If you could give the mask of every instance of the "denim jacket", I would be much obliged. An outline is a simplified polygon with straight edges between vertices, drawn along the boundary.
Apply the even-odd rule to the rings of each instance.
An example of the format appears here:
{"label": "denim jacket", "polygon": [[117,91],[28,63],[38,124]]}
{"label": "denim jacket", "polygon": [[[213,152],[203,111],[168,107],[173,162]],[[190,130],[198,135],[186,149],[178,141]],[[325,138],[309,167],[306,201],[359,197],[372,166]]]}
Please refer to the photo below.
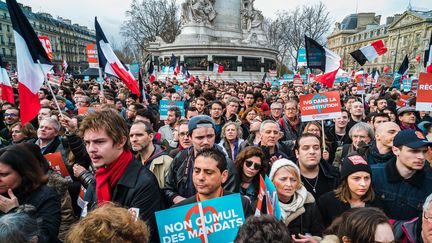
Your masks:
{"label": "denim jacket", "polygon": [[390,219],[401,220],[409,220],[414,218],[421,214],[422,210],[422,206],[427,196],[432,193],[432,174],[430,168],[426,162],[423,169],[416,172],[410,179],[404,179],[399,173],[396,167],[396,157],[386,163],[371,165],[372,173],[373,187],[377,197],[381,199],[384,205],[384,211]]}

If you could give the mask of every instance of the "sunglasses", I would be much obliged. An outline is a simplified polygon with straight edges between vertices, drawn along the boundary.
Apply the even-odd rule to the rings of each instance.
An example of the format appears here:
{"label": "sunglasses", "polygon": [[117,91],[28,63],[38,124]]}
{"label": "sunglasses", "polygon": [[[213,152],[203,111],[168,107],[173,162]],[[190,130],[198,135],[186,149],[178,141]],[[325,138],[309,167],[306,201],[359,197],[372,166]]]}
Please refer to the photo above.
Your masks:
{"label": "sunglasses", "polygon": [[246,160],[245,163],[248,168],[251,168],[253,164],[253,169],[258,170],[262,169],[261,168],[261,164],[258,164],[253,162],[249,160]]}

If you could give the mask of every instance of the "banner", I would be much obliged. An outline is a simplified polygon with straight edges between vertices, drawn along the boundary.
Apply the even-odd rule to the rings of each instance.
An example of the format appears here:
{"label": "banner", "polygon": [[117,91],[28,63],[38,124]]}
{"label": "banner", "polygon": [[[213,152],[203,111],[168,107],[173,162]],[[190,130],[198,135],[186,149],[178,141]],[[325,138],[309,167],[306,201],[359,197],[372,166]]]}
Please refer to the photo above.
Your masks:
{"label": "banner", "polygon": [[160,100],[159,106],[160,120],[166,120],[168,116],[168,109],[175,106],[179,108],[181,112],[181,116],[184,117],[185,115],[184,105],[184,101],[180,101],[164,100]]}
{"label": "banner", "polygon": [[317,120],[335,119],[341,116],[341,108],[340,95],[339,91],[333,91],[329,92],[324,92],[316,94],[300,95],[300,109],[302,120],[302,122]]}
{"label": "banner", "polygon": [[403,91],[406,92],[407,92],[411,90],[412,80],[408,78],[402,80],[403,87]]}
{"label": "banner", "polygon": [[138,63],[134,63],[130,65],[130,71],[136,80],[138,80],[139,73],[140,69],[140,65]]}
{"label": "banner", "polygon": [[42,44],[42,45],[45,50],[47,54],[49,59],[52,60],[52,46],[50,41],[48,37],[46,36],[38,36],[39,39]]}
{"label": "banner", "polygon": [[86,47],[86,52],[89,65],[90,68],[98,68],[99,66],[98,62],[97,45],[95,44],[87,44]]}
{"label": "banner", "polygon": [[70,176],[62,157],[61,152],[54,152],[56,153],[51,153],[44,155],[45,158],[49,163],[52,169],[58,173],[61,174],[62,177],[66,178],[70,178]]}
{"label": "banner", "polygon": [[190,204],[161,211],[155,213],[157,225],[161,242],[166,243],[181,242],[194,243],[233,242],[237,234],[239,228],[245,221],[240,194],[231,194],[231,195],[220,197],[213,199]]}
{"label": "banner", "polygon": [[432,111],[432,73],[421,73],[419,77],[416,100],[416,110],[419,111]]}
{"label": "banner", "polygon": [[298,61],[297,67],[300,67],[307,66],[306,53],[306,48],[301,48],[298,50],[298,54],[297,63]]}
{"label": "banner", "polygon": [[400,108],[402,107],[409,106],[409,101],[413,98],[405,94],[401,94],[400,98],[396,103],[397,107]]}

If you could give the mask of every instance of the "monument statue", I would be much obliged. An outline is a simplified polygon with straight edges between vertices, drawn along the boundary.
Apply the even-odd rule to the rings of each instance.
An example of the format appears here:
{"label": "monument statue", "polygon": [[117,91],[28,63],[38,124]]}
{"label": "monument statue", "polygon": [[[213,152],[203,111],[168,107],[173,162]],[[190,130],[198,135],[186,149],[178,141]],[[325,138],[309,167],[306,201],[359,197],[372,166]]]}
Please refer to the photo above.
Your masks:
{"label": "monument statue", "polygon": [[217,14],[214,8],[214,2],[217,0],[187,0],[181,4],[182,12],[181,19],[182,25],[190,23],[198,23],[211,24],[214,19],[215,19]]}
{"label": "monument statue", "polygon": [[262,30],[262,26],[264,19],[264,18],[261,11],[255,9],[253,5],[253,4],[255,0],[243,0],[242,3],[241,18],[242,16],[242,28],[249,32],[254,29],[258,30]]}

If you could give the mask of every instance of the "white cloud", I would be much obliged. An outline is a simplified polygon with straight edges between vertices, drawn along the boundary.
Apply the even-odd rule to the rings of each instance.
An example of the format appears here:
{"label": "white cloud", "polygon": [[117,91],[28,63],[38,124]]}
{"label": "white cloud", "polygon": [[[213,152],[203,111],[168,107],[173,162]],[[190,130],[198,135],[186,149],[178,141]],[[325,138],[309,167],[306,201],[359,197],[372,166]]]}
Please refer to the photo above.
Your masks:
{"label": "white cloud", "polygon": [[[34,12],[45,12],[49,13],[55,17],[59,16],[70,19],[75,23],[94,29],[94,18],[97,14],[100,23],[105,33],[109,39],[114,38],[121,41],[120,27],[125,18],[125,13],[130,7],[132,0],[101,0],[97,1],[93,0],[18,0],[19,2],[32,7]],[[381,20],[383,24],[386,17],[397,13],[401,13],[407,9],[408,4],[408,0],[324,0],[323,2],[327,7],[330,12],[331,20],[340,22],[345,16],[356,12],[356,7],[359,12],[374,12],[382,16]],[[305,4],[309,5],[318,3],[318,0],[301,1],[297,0],[255,0],[255,8],[263,11],[264,16],[273,18],[278,10],[292,10],[299,6]],[[412,5],[414,9],[424,10],[431,9],[430,0],[412,0]],[[178,0],[179,4],[185,0]]]}

